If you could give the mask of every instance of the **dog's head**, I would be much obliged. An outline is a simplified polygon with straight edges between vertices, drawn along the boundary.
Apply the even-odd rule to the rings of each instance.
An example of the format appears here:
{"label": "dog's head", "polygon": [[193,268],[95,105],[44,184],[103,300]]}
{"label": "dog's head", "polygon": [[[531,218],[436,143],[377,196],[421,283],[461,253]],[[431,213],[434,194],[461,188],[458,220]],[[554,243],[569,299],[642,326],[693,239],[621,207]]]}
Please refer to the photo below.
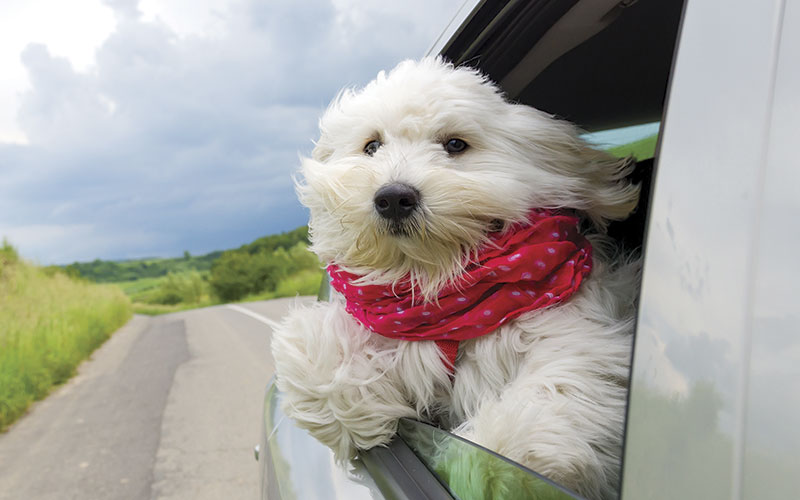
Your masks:
{"label": "dog's head", "polygon": [[473,69],[448,65],[431,57],[418,62],[404,61],[388,74],[382,73],[361,91],[348,90],[339,94],[320,121],[321,136],[310,158],[302,161],[302,178],[297,185],[301,200],[311,211],[310,229],[313,248],[320,258],[365,276],[365,282],[394,282],[410,276],[426,296],[431,296],[459,274],[470,254],[486,241],[487,233],[524,220],[531,208],[572,208],[585,215],[601,231],[609,220],[625,218],[637,204],[638,188],[624,181],[627,165],[587,146],[579,137],[575,127],[532,108],[507,102],[495,86]]}

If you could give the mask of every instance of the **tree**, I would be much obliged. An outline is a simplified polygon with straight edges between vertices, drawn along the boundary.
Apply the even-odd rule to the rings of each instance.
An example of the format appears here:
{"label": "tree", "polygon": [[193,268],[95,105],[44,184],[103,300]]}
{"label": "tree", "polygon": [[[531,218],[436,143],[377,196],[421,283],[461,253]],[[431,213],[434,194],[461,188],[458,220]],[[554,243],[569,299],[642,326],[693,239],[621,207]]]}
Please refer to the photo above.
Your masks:
{"label": "tree", "polygon": [[224,301],[235,301],[240,299],[253,291],[254,287],[254,281],[252,275],[252,259],[250,255],[242,252],[231,251],[225,253],[212,265],[209,283],[215,294]]}

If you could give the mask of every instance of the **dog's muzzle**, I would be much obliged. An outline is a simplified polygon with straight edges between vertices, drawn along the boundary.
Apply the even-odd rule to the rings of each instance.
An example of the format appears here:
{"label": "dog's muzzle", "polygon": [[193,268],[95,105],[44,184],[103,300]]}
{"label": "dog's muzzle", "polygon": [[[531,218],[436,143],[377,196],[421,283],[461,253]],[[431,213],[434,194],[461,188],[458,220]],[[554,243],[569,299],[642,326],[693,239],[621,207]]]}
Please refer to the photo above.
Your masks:
{"label": "dog's muzzle", "polygon": [[399,222],[411,216],[417,208],[419,204],[419,192],[412,187],[405,184],[397,183],[393,183],[381,187],[376,193],[374,199],[374,205],[377,212],[382,218],[395,222]]}

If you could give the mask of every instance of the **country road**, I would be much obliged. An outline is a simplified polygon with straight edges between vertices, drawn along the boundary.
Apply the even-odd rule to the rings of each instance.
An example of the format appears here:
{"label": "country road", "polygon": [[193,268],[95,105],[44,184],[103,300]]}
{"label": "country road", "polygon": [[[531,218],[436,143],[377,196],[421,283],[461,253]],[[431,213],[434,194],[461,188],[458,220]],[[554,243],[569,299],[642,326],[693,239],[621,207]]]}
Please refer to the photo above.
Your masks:
{"label": "country road", "polygon": [[277,321],[297,299],[282,299],[239,305],[246,310],[220,306],[156,317],[136,316],[82,364],[77,376],[37,405],[5,434],[0,434],[0,500],[141,499],[253,499],[258,497],[258,468],[253,456],[253,446],[259,441],[264,389],[274,370],[269,348],[271,330],[257,315]]}

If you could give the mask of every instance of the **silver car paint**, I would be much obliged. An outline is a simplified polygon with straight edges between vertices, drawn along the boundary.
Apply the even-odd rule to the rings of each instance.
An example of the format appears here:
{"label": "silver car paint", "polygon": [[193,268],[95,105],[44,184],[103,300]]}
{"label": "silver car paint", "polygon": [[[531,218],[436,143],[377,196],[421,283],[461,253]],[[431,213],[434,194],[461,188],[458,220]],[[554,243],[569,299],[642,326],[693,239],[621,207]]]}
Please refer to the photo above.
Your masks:
{"label": "silver car paint", "polygon": [[281,394],[270,382],[265,400],[265,414],[262,422],[264,434],[260,445],[261,491],[261,499],[305,500],[337,498],[351,500],[382,500],[384,496],[362,463],[356,459],[343,466],[335,462],[332,451],[312,437],[308,432],[297,427],[280,409]]}
{"label": "silver car paint", "polygon": [[663,128],[646,245],[645,266],[634,360],[626,444],[623,493],[625,499],[654,498],[797,498],[800,493],[800,350],[796,248],[800,245],[800,179],[796,143],[800,137],[800,0],[763,0],[759,2],[720,0],[691,0],[686,7]]}

